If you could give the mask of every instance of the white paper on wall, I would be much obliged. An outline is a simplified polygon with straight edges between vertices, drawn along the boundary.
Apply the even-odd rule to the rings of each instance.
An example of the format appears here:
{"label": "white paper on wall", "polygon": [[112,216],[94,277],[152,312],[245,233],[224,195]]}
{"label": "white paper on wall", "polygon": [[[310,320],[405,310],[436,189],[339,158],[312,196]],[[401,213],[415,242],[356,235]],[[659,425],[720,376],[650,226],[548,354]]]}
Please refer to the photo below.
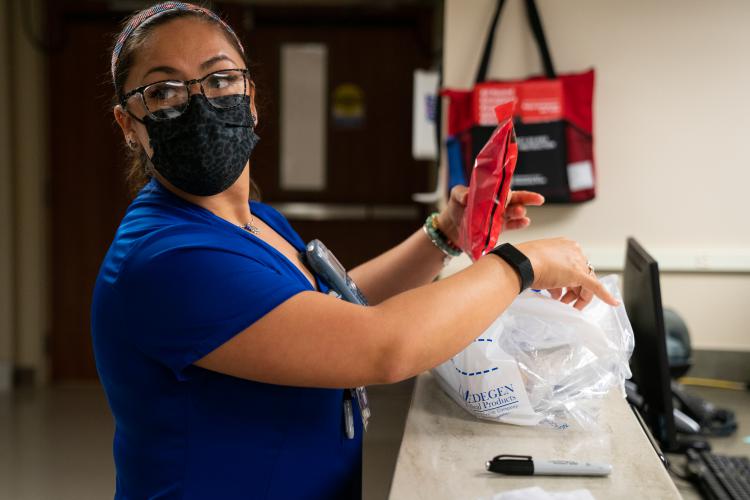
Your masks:
{"label": "white paper on wall", "polygon": [[281,66],[280,73],[281,91],[280,188],[288,190],[320,191],[326,188],[327,92],[327,47],[323,44],[295,44],[283,44],[281,51]]}
{"label": "white paper on wall", "polygon": [[435,118],[438,95],[439,76],[437,71],[415,70],[414,74],[413,111],[413,129],[412,152],[414,158],[420,160],[437,160],[436,122]]}

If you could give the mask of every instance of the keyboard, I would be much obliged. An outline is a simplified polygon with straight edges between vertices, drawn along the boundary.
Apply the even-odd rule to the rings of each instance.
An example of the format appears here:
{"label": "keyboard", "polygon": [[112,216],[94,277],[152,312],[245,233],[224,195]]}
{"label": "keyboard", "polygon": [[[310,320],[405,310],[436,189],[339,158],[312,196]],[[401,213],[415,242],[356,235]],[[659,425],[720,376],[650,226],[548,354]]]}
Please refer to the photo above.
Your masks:
{"label": "keyboard", "polygon": [[707,451],[697,451],[690,448],[687,452],[687,469],[692,479],[702,494],[704,498],[712,500],[750,500],[750,460],[746,457],[729,456],[714,454]]}

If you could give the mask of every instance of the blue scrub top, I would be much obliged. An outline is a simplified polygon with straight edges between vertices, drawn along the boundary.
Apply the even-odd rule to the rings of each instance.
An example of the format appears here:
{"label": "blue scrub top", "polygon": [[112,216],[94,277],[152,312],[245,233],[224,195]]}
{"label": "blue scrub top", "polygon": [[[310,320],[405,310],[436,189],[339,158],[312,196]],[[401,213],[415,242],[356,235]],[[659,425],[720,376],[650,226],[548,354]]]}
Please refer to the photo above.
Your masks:
{"label": "blue scrub top", "polygon": [[[285,256],[260,239],[204,209],[179,198],[153,179],[130,205],[103,262],[95,286],[92,309],[92,335],[97,368],[115,420],[114,457],[117,472],[115,499],[205,499],[296,498],[315,499],[360,498],[362,424],[355,407],[356,439],[348,440],[343,429],[342,390],[292,387],[262,383],[236,378],[200,368],[193,364],[295,294],[314,289],[304,275]],[[298,250],[304,250],[304,243],[281,214],[267,205],[251,201],[252,213],[271,227]],[[325,294],[326,286],[318,280],[318,289]]]}

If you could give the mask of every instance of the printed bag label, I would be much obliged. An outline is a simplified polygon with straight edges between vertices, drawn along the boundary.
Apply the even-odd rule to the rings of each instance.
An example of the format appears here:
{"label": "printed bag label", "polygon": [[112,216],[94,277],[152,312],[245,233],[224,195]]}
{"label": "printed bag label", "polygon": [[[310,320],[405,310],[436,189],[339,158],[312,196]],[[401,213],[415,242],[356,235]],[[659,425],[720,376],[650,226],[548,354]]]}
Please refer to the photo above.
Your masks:
{"label": "printed bag label", "polygon": [[512,83],[489,82],[477,84],[475,88],[473,99],[473,115],[475,124],[486,126],[497,126],[497,120],[494,110],[496,106],[511,101],[516,101],[515,114],[523,123],[532,123],[561,120],[563,116],[563,98],[562,83],[558,80],[536,80],[524,82]]}

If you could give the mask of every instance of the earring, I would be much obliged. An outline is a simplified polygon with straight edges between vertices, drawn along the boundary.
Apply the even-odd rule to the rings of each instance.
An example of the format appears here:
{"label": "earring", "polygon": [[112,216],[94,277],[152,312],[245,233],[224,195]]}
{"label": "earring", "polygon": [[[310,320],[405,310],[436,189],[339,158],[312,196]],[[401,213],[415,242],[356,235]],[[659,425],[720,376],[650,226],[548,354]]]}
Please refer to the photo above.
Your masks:
{"label": "earring", "polygon": [[128,137],[126,140],[127,144],[130,149],[134,151],[137,147],[137,143],[136,142],[132,137]]}

